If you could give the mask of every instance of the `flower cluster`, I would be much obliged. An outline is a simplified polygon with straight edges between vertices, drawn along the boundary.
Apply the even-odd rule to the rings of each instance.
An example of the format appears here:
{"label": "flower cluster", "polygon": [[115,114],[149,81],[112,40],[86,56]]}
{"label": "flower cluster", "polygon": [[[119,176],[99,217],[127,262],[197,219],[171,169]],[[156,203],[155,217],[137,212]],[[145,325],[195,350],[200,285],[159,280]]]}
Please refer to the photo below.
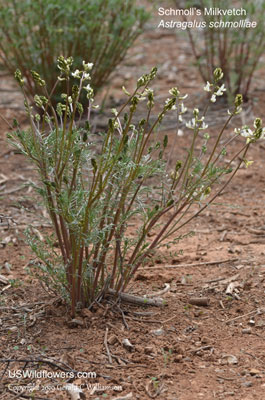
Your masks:
{"label": "flower cluster", "polygon": [[155,67],[154,67],[149,74],[145,74],[140,77],[137,82],[137,88],[139,88],[143,86],[146,86],[149,82],[155,78],[157,72],[157,68]]}
{"label": "flower cluster", "polygon": [[180,92],[177,87],[176,87],[169,89],[169,94],[173,97],[167,99],[165,102],[164,109],[165,111],[170,110],[176,110],[178,113],[178,118],[179,122],[182,122],[182,116],[187,110],[187,109],[184,105],[183,100],[187,98],[188,94],[182,95]]}
{"label": "flower cluster", "polygon": [[209,186],[201,185],[198,189],[194,191],[192,195],[194,200],[195,201],[199,202],[199,203],[203,201],[210,195],[211,191],[211,187]]}
{"label": "flower cluster", "polygon": [[205,117],[203,116],[202,115],[199,119],[199,111],[196,107],[193,111],[194,118],[192,118],[192,120],[187,123],[186,122],[186,127],[193,130],[195,129],[200,130],[204,130],[208,128],[208,126],[204,121]]}
{"label": "flower cluster", "polygon": [[216,97],[218,96],[222,96],[224,92],[225,90],[226,92],[226,89],[223,83],[220,87],[217,87],[217,89],[212,95],[210,100],[212,101],[210,102],[214,102],[212,103],[216,102]]}
{"label": "flower cluster", "polygon": [[66,79],[62,76],[64,75],[67,77],[69,77],[72,64],[73,64],[73,57],[64,58],[63,56],[59,56],[57,60],[57,66],[61,73],[60,77],[57,78],[60,80],[64,80]]}
{"label": "flower cluster", "polygon": [[[216,85],[218,84],[216,83],[222,79],[224,75],[222,70],[220,69],[222,68],[216,68],[213,74],[214,78],[214,83],[211,83],[207,81],[206,85],[204,86],[204,90],[212,94],[211,97],[210,101],[213,103],[217,102],[216,101],[216,97],[219,96],[223,96],[223,95],[226,90],[225,85],[223,84],[220,86]],[[214,90],[212,93],[212,88],[212,86]]]}
{"label": "flower cluster", "polygon": [[17,81],[22,89],[23,85],[24,87],[25,81],[24,79],[23,79],[21,71],[18,68],[15,72],[14,76]]}
{"label": "flower cluster", "polygon": [[251,129],[249,126],[245,125],[241,128],[235,128],[234,132],[238,135],[239,135],[246,138],[246,142],[249,143],[257,141],[259,139],[264,139],[265,135],[265,127],[262,127],[262,121],[260,118],[256,118],[253,125],[255,129]]}
{"label": "flower cluster", "polygon": [[[211,83],[207,81],[206,85],[204,86],[204,90],[212,94],[210,100],[211,102],[215,103],[216,101],[217,96],[222,96],[226,90],[225,85],[223,84],[220,86],[217,85],[217,82],[222,79],[223,75],[221,68],[216,68],[214,72],[214,84]],[[214,87],[214,91],[212,93],[212,87]]]}
{"label": "flower cluster", "polygon": [[31,74],[34,81],[38,86],[45,86],[46,82],[45,84],[45,80],[41,79],[40,75],[36,72],[32,70],[31,69]]}

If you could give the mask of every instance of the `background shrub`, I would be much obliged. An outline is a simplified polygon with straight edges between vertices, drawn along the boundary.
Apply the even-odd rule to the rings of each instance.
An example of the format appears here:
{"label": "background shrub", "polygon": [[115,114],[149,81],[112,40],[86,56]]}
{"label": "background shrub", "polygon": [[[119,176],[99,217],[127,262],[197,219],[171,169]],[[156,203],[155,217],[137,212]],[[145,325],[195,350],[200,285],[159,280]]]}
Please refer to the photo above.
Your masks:
{"label": "background shrub", "polygon": [[[206,23],[206,28],[204,28],[198,33],[198,29],[187,29],[194,57],[201,76],[205,83],[211,80],[213,70],[217,67],[221,67],[224,73],[224,79],[227,89],[227,94],[230,100],[238,93],[241,93],[246,100],[249,91],[253,75],[258,66],[261,57],[264,51],[265,35],[264,15],[265,9],[265,2],[260,0],[246,1],[237,1],[235,7],[246,9],[246,15],[235,16],[231,15],[213,16],[204,14],[204,8],[217,8],[225,10],[233,8],[231,1],[225,0],[200,0],[200,2],[189,1],[185,3],[185,8],[192,7],[200,8],[202,12],[202,18]],[[210,21],[221,21],[228,22],[244,20],[257,21],[257,28],[209,28]],[[174,4],[181,9],[181,3],[177,0]]]}
{"label": "background shrub", "polygon": [[[110,74],[123,59],[128,49],[141,31],[144,23],[147,19],[148,15],[143,8],[137,7],[134,0],[20,0],[0,0],[0,27],[1,41],[0,46],[2,64],[13,74],[18,67],[25,77],[25,90],[31,98],[39,91],[30,73],[31,68],[40,73],[47,83],[48,87],[52,87],[56,81],[58,73],[56,66],[56,61],[59,53],[65,57],[73,56],[75,61],[75,68],[80,68],[83,60],[89,59],[94,65],[92,76],[92,84],[95,91],[99,89],[107,80]],[[56,100],[56,94],[63,89],[56,88],[54,94]]]}

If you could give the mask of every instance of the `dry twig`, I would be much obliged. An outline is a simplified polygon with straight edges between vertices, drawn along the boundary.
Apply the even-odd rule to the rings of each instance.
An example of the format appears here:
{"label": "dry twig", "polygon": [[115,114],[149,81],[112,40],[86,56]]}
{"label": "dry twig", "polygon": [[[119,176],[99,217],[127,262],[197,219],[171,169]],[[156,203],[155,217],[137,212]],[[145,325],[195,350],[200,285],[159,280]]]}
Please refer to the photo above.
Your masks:
{"label": "dry twig", "polygon": [[[162,265],[151,267],[148,268],[149,271],[149,269],[166,268],[185,268],[199,266],[212,265],[221,264],[229,262],[233,262],[238,261],[238,258],[234,258],[230,259],[219,260],[208,262],[202,262],[189,264],[185,264],[167,265]],[[138,269],[138,270],[143,269],[147,270],[147,269],[146,267],[143,267]]]}
{"label": "dry twig", "polygon": [[112,364],[112,358],[108,345],[108,332],[109,328],[107,326],[106,328],[104,340],[104,343],[108,357],[109,363]]}

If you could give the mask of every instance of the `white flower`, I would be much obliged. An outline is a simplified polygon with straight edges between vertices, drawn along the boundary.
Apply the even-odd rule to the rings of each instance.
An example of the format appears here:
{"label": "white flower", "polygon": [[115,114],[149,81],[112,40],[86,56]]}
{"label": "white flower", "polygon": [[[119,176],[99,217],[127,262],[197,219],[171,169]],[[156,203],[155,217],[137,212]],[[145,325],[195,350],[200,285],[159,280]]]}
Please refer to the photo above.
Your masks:
{"label": "white flower", "polygon": [[241,134],[239,135],[247,139],[247,143],[248,143],[252,140],[251,139],[255,138],[255,132],[246,125],[241,128],[236,129],[233,131],[237,134]]}
{"label": "white flower", "polygon": [[86,80],[92,79],[91,78],[91,77],[89,73],[85,72],[83,74],[83,79]]}
{"label": "white flower", "polygon": [[125,94],[129,96],[130,96],[130,94],[123,85],[122,88],[122,89]]}
{"label": "white flower", "polygon": [[240,134],[243,137],[250,138],[254,136],[254,133],[249,127],[245,126],[241,129]]}
{"label": "white flower", "polygon": [[236,115],[242,112],[242,107],[237,107],[235,112],[233,113]]}
{"label": "white flower", "polygon": [[90,85],[91,84],[86,84],[88,85],[84,87],[84,90],[88,91],[87,92],[87,97],[88,99],[92,99],[93,98],[93,94],[94,94],[93,90]]}
{"label": "white flower", "polygon": [[217,96],[222,96],[224,91],[226,91],[226,89],[223,83],[221,87],[220,86],[216,93],[214,94]]}
{"label": "white flower", "polygon": [[211,97],[210,101],[214,103],[215,101],[216,103],[216,94],[213,94]]}
{"label": "white flower", "polygon": [[240,129],[235,129],[235,133],[242,135],[240,136],[247,138],[246,143],[249,143],[254,139],[255,142],[258,139],[264,139],[265,133],[265,128],[263,128],[260,136],[257,136],[257,132],[255,129],[254,131],[247,126],[244,126]]}
{"label": "white flower", "polygon": [[91,84],[86,84],[88,85],[84,87],[85,90],[90,91],[92,89],[90,85]]}
{"label": "white flower", "polygon": [[178,97],[180,93],[178,89],[176,87],[174,88],[173,88],[169,90],[169,94],[170,94],[175,97]]}
{"label": "white flower", "polygon": [[77,68],[73,73],[72,71],[72,76],[75,78],[80,78],[80,72]]}
{"label": "white flower", "polygon": [[168,111],[169,110],[175,109],[177,108],[173,108],[175,104],[174,103],[174,98],[167,98],[165,102],[165,109],[166,107]]}
{"label": "white flower", "polygon": [[180,113],[182,114],[186,112],[187,110],[187,109],[182,102],[180,105]]}
{"label": "white flower", "polygon": [[245,159],[243,160],[244,162],[247,169],[250,165],[252,165],[254,161],[250,161],[250,160]]}
{"label": "white flower", "polygon": [[188,96],[188,94],[184,94],[186,95],[179,96],[179,100],[183,100],[187,98]]}
{"label": "white flower", "polygon": [[202,130],[209,128],[208,127],[207,123],[206,125],[205,122],[203,122],[199,129]]}
{"label": "white flower", "polygon": [[85,71],[91,70],[94,64],[92,63],[85,63],[85,61],[83,61],[83,64],[82,62]]}
{"label": "white flower", "polygon": [[186,122],[186,127],[190,129],[194,129],[196,126],[195,118],[193,118],[191,122],[190,120],[187,124]]}
{"label": "white flower", "polygon": [[207,80],[207,84],[204,86],[204,90],[208,92],[211,92],[211,88],[212,84],[210,84]]}
{"label": "white flower", "polygon": [[180,114],[179,116],[179,122],[182,122],[183,120],[182,116]]}

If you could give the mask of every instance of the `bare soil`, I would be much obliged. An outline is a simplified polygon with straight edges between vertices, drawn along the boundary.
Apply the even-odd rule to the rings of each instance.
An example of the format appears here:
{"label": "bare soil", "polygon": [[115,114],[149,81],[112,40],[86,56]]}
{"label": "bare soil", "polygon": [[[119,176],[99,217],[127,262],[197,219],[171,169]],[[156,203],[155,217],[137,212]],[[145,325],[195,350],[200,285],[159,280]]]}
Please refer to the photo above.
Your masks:
{"label": "bare soil", "polygon": [[[120,304],[120,309],[104,302],[93,311],[82,310],[74,322],[69,318],[66,307],[55,297],[46,293],[39,283],[26,274],[26,267],[34,257],[25,242],[24,229],[32,223],[40,234],[50,229],[46,212],[31,189],[25,185],[36,178],[34,169],[22,156],[9,147],[6,140],[7,128],[2,120],[0,126],[0,197],[2,218],[0,222],[0,362],[1,368],[0,399],[30,398],[39,399],[136,399],[143,400],[153,398],[164,400],[227,399],[248,400],[265,398],[265,349],[264,345],[265,315],[265,214],[264,163],[265,145],[262,141],[251,149],[249,158],[255,162],[249,169],[241,168],[232,183],[216,203],[189,225],[188,230],[197,234],[180,242],[177,250],[183,249],[183,254],[173,258],[158,251],[145,269],[139,270],[129,291],[140,296],[161,291],[169,283],[170,289],[160,296],[167,301],[164,307],[142,307]],[[197,70],[192,65],[191,51],[186,36],[176,36],[174,32],[157,30],[153,21],[148,30],[137,42],[110,81],[112,99],[108,99],[108,105],[118,101],[124,97],[120,89],[124,81],[127,89],[133,88],[137,78],[156,64],[159,69],[158,79],[153,83],[160,101],[167,98],[169,88],[176,85],[185,93],[189,93],[188,106],[200,106],[202,85]],[[1,101],[1,113],[9,120],[15,117],[24,122],[23,100],[12,78],[3,74],[0,81]],[[256,74],[252,87],[252,102],[246,105],[243,123],[253,120],[254,116],[264,117],[264,70]],[[68,367],[83,373],[71,382],[79,388],[82,384],[83,397],[65,392],[63,373]],[[23,368],[31,370],[62,373],[59,377],[20,378],[11,374]],[[210,129],[214,135],[224,120],[224,108],[215,106],[210,112],[212,122]],[[16,394],[18,385],[41,385],[33,398],[28,389],[21,396]],[[169,120],[161,129],[170,136],[170,145],[176,140],[173,120]],[[177,138],[179,142],[178,151],[183,151],[188,142],[188,132],[184,129],[184,135]],[[205,305],[191,305],[193,297],[205,299]],[[28,363],[24,360],[43,360],[41,364]],[[91,371],[97,374],[96,378],[90,377]],[[132,346],[124,343],[126,338]],[[231,295],[226,292],[232,287]]]}

